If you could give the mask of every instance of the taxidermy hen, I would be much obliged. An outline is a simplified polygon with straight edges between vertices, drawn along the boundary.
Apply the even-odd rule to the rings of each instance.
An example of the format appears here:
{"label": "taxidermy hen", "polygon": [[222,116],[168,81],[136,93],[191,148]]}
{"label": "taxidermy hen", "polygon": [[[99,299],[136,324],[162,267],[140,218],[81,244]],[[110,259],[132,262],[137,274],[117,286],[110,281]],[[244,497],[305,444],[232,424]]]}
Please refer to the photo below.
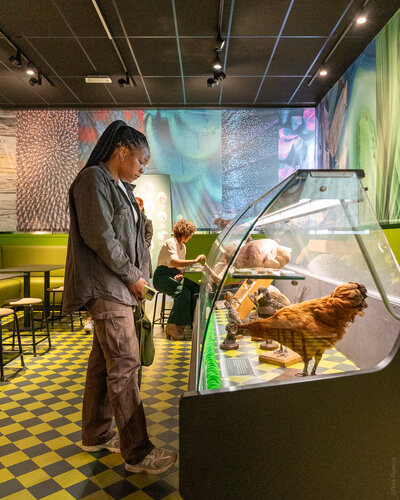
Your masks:
{"label": "taxidermy hen", "polygon": [[251,335],[275,340],[287,346],[300,355],[304,364],[302,376],[308,375],[308,365],[311,359],[316,360],[310,375],[315,375],[318,364],[325,350],[331,348],[344,336],[347,326],[359,315],[364,316],[363,310],[367,307],[365,300],[367,296],[366,288],[361,284],[350,282],[339,286],[328,296],[314,299],[284,307],[270,317],[247,323],[238,326],[238,333],[245,335]]}

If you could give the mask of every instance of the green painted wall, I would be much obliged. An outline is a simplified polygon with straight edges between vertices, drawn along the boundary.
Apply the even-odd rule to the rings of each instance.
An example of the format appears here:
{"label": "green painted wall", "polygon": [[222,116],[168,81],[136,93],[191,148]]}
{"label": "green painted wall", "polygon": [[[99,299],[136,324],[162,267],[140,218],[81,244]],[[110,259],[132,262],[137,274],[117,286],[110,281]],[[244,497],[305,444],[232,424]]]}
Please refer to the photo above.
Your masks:
{"label": "green painted wall", "polygon": [[[0,233],[0,246],[9,245],[41,245],[45,246],[58,245],[62,246],[67,245],[68,239],[68,234],[43,234],[21,233]],[[202,253],[207,254],[218,235],[217,233],[212,234],[195,234],[187,244],[187,258],[193,258]],[[393,251],[399,263],[400,261],[400,228],[392,228],[383,230]]]}

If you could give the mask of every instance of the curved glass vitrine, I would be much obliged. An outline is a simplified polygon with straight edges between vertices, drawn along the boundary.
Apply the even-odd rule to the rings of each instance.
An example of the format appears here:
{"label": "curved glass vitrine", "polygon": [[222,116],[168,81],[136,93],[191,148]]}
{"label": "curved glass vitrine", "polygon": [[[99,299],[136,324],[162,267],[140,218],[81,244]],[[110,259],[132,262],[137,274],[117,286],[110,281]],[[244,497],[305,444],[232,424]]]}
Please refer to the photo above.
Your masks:
{"label": "curved glass vitrine", "polygon": [[299,170],[251,205],[225,228],[213,245],[204,267],[200,296],[200,309],[198,326],[199,360],[196,376],[196,388],[200,391],[262,383],[272,384],[276,381],[309,375],[324,376],[372,369],[388,357],[397,339],[400,327],[400,270],[397,262],[371,208],[362,182],[363,172],[347,170]]}

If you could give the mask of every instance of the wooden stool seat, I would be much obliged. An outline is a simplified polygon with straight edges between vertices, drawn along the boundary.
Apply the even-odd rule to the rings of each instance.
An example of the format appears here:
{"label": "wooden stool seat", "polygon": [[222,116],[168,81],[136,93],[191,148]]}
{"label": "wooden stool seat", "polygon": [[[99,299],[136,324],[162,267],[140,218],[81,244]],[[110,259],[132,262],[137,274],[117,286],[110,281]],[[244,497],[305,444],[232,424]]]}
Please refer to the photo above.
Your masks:
{"label": "wooden stool seat", "polygon": [[13,309],[5,308],[0,308],[0,317],[4,317],[10,315],[11,315],[15,312],[14,311]]}
{"label": "wooden stool seat", "polygon": [[9,301],[8,304],[12,306],[27,306],[40,304],[43,302],[42,299],[38,298],[24,298],[17,300]]}
{"label": "wooden stool seat", "polygon": [[47,288],[47,291],[52,292],[64,292],[64,287],[63,285],[58,287],[53,287]]}

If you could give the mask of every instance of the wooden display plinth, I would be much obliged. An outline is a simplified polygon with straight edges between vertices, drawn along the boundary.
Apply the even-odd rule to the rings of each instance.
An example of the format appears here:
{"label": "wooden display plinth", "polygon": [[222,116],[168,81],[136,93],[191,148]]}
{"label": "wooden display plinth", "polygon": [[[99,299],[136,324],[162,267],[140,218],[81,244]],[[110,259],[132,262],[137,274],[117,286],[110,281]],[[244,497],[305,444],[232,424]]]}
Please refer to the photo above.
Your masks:
{"label": "wooden display plinth", "polygon": [[228,344],[221,343],[219,347],[223,350],[235,350],[239,348],[239,344],[238,343],[232,344],[226,343]]}
{"label": "wooden display plinth", "polygon": [[278,343],[274,341],[270,342],[265,341],[261,343],[259,347],[263,350],[266,351],[272,351],[279,348],[279,344]]}
{"label": "wooden display plinth", "polygon": [[285,356],[278,356],[276,350],[263,353],[259,355],[259,362],[267,363],[279,366],[286,367],[290,366],[303,360],[301,358],[297,353],[289,349]]}
{"label": "wooden display plinth", "polygon": [[251,341],[260,342],[265,341],[265,339],[261,337],[256,337],[252,336],[251,339]]}

